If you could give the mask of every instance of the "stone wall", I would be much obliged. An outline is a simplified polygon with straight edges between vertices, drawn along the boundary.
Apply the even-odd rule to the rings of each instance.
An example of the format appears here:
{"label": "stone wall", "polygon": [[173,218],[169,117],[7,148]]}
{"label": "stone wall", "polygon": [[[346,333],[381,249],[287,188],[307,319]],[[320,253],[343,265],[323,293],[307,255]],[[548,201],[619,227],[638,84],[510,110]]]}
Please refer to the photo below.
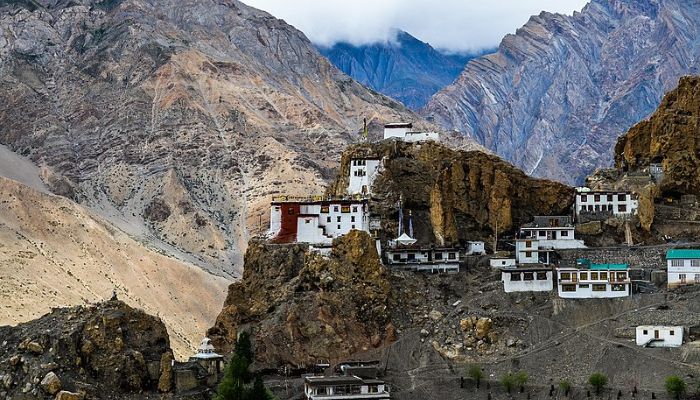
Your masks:
{"label": "stone wall", "polygon": [[577,258],[586,258],[595,263],[625,263],[629,264],[631,268],[654,269],[665,269],[666,265],[665,255],[667,250],[673,246],[619,246],[617,247],[591,248],[583,249],[559,250],[557,252],[561,258],[561,265],[566,266],[574,266]]}

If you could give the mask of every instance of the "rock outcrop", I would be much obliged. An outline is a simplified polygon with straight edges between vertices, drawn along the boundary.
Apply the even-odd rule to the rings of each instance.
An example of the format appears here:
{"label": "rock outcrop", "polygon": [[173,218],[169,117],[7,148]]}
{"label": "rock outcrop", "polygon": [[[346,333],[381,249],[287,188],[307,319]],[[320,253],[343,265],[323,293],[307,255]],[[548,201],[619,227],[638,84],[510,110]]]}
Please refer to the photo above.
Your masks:
{"label": "rock outcrop", "polygon": [[81,0],[66,2],[39,0],[0,3],[0,126],[0,142],[40,166],[45,183],[52,191],[86,204],[137,238],[216,273],[237,275],[242,265],[242,254],[252,230],[258,229],[259,214],[274,193],[294,195],[321,191],[345,145],[359,137],[363,116],[371,120],[418,119],[402,105],[355,82],[324,59],[303,34],[283,21],[236,1]]}
{"label": "rock outcrop", "polygon": [[397,202],[401,197],[406,216],[409,210],[413,214],[415,234],[418,240],[427,243],[457,243],[469,240],[491,240],[497,228],[501,235],[531,221],[534,215],[566,215],[573,201],[573,189],[557,182],[531,178],[510,164],[495,156],[478,151],[457,151],[433,142],[417,145],[401,142],[382,142],[373,144],[363,144],[352,146],[343,154],[339,176],[329,189],[329,194],[343,197],[346,193],[351,158],[372,157],[382,158],[384,167],[374,184],[370,210],[381,217],[383,231],[389,235],[395,235],[398,211]]}
{"label": "rock outcrop", "polygon": [[613,147],[618,136],[654,111],[664,94],[675,86],[680,76],[697,72],[700,65],[700,9],[696,3],[680,0],[593,0],[580,11],[568,16],[544,12],[531,18],[523,27],[503,39],[497,52],[470,61],[461,75],[453,84],[438,92],[421,112],[445,127],[462,132],[532,175],[578,184],[597,167],[609,166],[613,159]]}
{"label": "rock outcrop", "polygon": [[376,347],[391,339],[390,312],[392,299],[389,276],[379,259],[373,240],[365,232],[353,231],[336,240],[330,258],[309,250],[307,245],[275,245],[254,241],[248,247],[243,279],[231,285],[224,307],[215,324],[207,333],[218,349],[230,349],[240,331],[247,330],[252,333],[256,359],[260,367],[277,367],[282,365],[305,366],[324,360],[336,362],[354,353]]}
{"label": "rock outcrop", "polygon": [[615,164],[618,171],[625,172],[648,171],[651,163],[660,164],[663,170],[663,177],[657,184],[661,196],[677,197],[684,194],[697,195],[700,191],[700,77],[685,77],[680,80],[677,88],[667,93],[660,105],[650,118],[635,125],[624,135],[619,138],[615,150]]}
{"label": "rock outcrop", "polygon": [[397,29],[395,39],[384,42],[357,46],[349,43],[338,43],[330,47],[319,47],[320,52],[342,71],[361,83],[401,102],[411,109],[418,109],[424,106],[430,97],[436,92],[451,83],[460,74],[467,62],[475,55],[444,54],[406,32]]}
{"label": "rock outcrop", "polygon": [[158,382],[168,370],[161,367],[161,358],[171,353],[167,331],[161,320],[134,309],[119,301],[109,301],[94,306],[57,309],[39,319],[13,327],[0,326],[0,378],[0,398],[44,398],[47,394],[61,399],[80,398],[97,398],[101,399],[122,398],[130,393],[156,392]]}

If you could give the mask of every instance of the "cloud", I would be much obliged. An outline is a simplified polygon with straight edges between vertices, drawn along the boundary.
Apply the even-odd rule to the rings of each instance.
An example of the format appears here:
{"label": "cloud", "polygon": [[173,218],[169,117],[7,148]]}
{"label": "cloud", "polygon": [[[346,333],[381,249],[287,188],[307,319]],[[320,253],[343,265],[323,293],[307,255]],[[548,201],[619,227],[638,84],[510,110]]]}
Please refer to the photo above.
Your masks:
{"label": "cloud", "polygon": [[246,4],[266,11],[303,31],[314,43],[327,46],[342,41],[359,44],[387,41],[393,38],[393,28],[402,29],[437,48],[455,51],[472,51],[496,46],[505,34],[512,33],[526,22],[530,16],[545,11],[569,14],[585,6],[586,0],[445,0],[441,1],[429,0],[243,0]]}

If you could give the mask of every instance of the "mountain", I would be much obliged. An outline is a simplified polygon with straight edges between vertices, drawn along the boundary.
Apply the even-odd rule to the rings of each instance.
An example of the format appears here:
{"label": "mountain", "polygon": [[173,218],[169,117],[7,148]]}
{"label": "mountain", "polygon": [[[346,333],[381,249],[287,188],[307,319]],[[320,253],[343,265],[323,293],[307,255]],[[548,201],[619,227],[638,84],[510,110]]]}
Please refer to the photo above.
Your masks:
{"label": "mountain", "polygon": [[222,276],[238,275],[242,266],[242,255],[250,236],[263,229],[271,195],[321,193],[345,145],[358,139],[363,116],[378,125],[385,120],[420,120],[401,104],[365,88],[330,64],[300,31],[266,13],[232,0],[108,0],[48,1],[0,2],[0,143],[35,164],[47,189],[86,206],[129,235],[153,248]]}
{"label": "mountain", "polygon": [[475,55],[457,54],[447,54],[437,51],[428,44],[417,39],[406,32],[397,29],[395,39],[391,41],[358,46],[343,42],[327,47],[319,47],[320,52],[341,70],[363,84],[381,93],[400,101],[411,109],[420,109],[434,93],[451,83],[459,74],[467,63]]}
{"label": "mountain", "polygon": [[507,35],[500,44],[497,52],[472,60],[454,83],[435,94],[421,112],[446,128],[462,132],[535,176],[547,177],[570,183],[579,183],[593,169],[612,164],[614,146],[618,136],[654,111],[665,92],[673,88],[681,75],[697,72],[700,62],[700,4],[695,0],[593,0],[580,11],[568,16],[544,12],[532,18],[513,35]]}

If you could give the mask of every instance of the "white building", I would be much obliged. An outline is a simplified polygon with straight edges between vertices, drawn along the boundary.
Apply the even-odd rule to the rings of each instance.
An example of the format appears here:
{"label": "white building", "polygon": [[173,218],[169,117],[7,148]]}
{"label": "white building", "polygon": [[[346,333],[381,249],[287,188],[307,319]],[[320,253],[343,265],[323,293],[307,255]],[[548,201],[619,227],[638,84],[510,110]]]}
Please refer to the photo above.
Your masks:
{"label": "white building", "polygon": [[519,264],[534,264],[536,263],[547,264],[551,263],[551,254],[554,250],[584,248],[586,247],[583,241],[575,239],[575,230],[570,216],[535,216],[533,222],[523,226],[520,231],[516,240],[516,259]]}
{"label": "white building", "polygon": [[691,285],[700,284],[700,250],[696,249],[669,249],[666,254],[667,264],[667,287],[671,289],[686,285]]}
{"label": "white building", "polygon": [[334,239],[347,233],[351,230],[360,230],[369,232],[369,212],[366,200],[292,201],[272,201],[271,206],[270,228],[268,235],[272,242],[279,243],[293,243],[297,242],[321,245],[331,245]]}
{"label": "white building", "polygon": [[629,276],[629,266],[626,264],[595,264],[585,259],[581,259],[577,261],[577,268],[569,267],[557,268],[558,280],[558,293],[561,298],[608,298],[625,297],[631,295],[631,282]]}
{"label": "white building", "polygon": [[495,258],[491,258],[489,261],[491,267],[494,268],[515,268],[516,266],[516,260],[513,258],[504,258],[499,257]]}
{"label": "white building", "polygon": [[509,268],[501,269],[501,276],[505,293],[518,292],[525,292],[532,291],[536,292],[553,290],[553,272],[551,268],[540,267],[540,268],[535,267],[533,268]]}
{"label": "white building", "polygon": [[460,250],[452,248],[431,248],[409,247],[394,247],[385,250],[385,259],[386,265],[392,268],[399,269],[416,271],[437,272],[459,272],[460,266]]}
{"label": "white building", "polygon": [[408,142],[414,142],[432,141],[439,142],[439,134],[435,132],[418,132],[412,131],[413,127],[412,123],[390,123],[385,125],[384,130],[384,139],[395,139]]}
{"label": "white building", "polygon": [[485,245],[483,241],[468,241],[467,244],[467,248],[466,255],[485,255],[486,253],[485,249]]}
{"label": "white building", "polygon": [[349,182],[347,191],[349,195],[359,195],[366,196],[371,194],[371,187],[380,171],[381,165],[381,159],[373,158],[364,158],[360,159],[352,159],[350,163]]}
{"label": "white building", "polygon": [[606,217],[624,217],[637,214],[638,200],[636,195],[628,192],[586,191],[578,188],[575,200],[575,212],[578,220],[580,221],[583,214],[592,219],[600,219]]}
{"label": "white building", "polygon": [[656,326],[647,325],[636,327],[636,344],[645,347],[678,347],[683,344],[684,328],[681,326]]}
{"label": "white building", "polygon": [[344,399],[390,400],[390,395],[389,386],[382,380],[371,378],[362,378],[355,376],[306,376],[304,379],[304,393],[307,400],[346,400]]}

